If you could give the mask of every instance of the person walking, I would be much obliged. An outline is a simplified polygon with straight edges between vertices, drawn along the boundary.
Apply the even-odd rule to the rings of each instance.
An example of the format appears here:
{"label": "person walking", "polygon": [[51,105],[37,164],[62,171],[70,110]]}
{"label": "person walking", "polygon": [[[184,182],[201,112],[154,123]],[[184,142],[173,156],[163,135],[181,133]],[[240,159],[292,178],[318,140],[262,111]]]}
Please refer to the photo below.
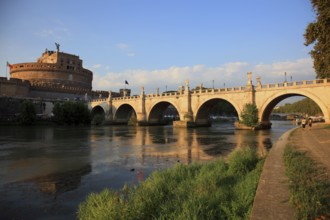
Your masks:
{"label": "person walking", "polygon": [[309,130],[311,129],[313,121],[312,122],[312,118],[309,118],[308,122]]}
{"label": "person walking", "polygon": [[304,118],[302,118],[301,125],[303,129],[304,131],[305,129],[306,123],[306,119]]}

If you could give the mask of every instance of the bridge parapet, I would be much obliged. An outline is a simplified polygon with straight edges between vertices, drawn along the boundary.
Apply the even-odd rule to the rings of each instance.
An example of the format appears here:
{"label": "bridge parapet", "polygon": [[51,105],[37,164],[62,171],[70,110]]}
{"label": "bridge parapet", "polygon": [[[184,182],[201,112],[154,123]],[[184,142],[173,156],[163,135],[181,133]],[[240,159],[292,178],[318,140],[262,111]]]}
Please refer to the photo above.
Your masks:
{"label": "bridge parapet", "polygon": [[314,80],[307,80],[291,82],[276,83],[272,84],[267,84],[263,85],[260,87],[257,88],[262,89],[271,89],[275,88],[292,87],[302,87],[307,86],[309,87],[314,85],[317,86],[323,86],[324,84],[328,84],[330,83],[330,79],[316,79]]}
{"label": "bridge parapet", "polygon": [[107,100],[107,98],[101,98],[97,99],[92,99],[91,102],[106,102]]}

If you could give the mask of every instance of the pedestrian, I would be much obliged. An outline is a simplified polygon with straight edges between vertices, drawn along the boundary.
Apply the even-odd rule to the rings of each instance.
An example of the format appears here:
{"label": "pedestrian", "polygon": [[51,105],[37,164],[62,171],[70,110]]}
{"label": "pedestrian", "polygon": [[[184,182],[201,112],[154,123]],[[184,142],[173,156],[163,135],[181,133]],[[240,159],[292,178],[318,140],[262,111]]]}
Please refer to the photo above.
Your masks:
{"label": "pedestrian", "polygon": [[303,129],[304,131],[305,129],[306,123],[306,119],[304,118],[302,118],[301,125]]}
{"label": "pedestrian", "polygon": [[311,129],[313,121],[312,122],[312,118],[309,118],[308,122],[309,130]]}

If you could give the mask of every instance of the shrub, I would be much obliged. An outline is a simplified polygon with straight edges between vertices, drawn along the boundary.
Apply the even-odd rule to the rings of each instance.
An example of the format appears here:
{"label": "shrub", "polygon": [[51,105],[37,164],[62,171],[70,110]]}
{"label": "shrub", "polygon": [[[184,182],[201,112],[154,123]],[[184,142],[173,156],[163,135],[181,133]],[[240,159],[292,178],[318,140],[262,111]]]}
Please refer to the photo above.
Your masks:
{"label": "shrub", "polygon": [[26,125],[30,125],[34,123],[36,119],[36,113],[34,105],[31,101],[27,100],[24,100],[21,104],[20,108],[21,110],[20,119],[20,123]]}
{"label": "shrub", "polygon": [[73,125],[84,124],[90,124],[91,120],[91,115],[89,110],[87,106],[82,102],[78,102],[66,101],[68,102],[60,103],[56,103],[53,108],[54,120],[56,123],[61,124]]}
{"label": "shrub", "polygon": [[248,126],[254,126],[258,125],[258,110],[255,104],[249,103],[244,106],[241,116],[242,120],[242,123]]}

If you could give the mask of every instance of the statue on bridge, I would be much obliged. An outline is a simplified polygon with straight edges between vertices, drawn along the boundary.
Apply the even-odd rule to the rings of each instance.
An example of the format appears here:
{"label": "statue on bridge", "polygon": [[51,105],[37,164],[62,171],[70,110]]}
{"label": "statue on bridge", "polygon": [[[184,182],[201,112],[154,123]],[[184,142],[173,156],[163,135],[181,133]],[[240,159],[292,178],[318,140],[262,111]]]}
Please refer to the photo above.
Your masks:
{"label": "statue on bridge", "polygon": [[248,79],[247,84],[247,86],[252,86],[252,72],[247,72]]}
{"label": "statue on bridge", "polygon": [[59,52],[60,44],[55,42],[56,47],[56,51]]}

